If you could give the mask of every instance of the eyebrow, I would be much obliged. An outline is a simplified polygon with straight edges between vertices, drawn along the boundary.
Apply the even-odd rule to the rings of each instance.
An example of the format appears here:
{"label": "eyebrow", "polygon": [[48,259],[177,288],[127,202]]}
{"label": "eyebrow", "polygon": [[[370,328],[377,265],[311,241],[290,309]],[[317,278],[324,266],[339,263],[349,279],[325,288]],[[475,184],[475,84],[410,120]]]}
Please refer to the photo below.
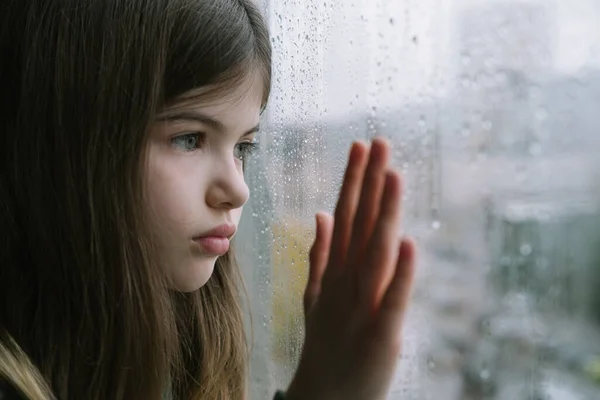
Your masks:
{"label": "eyebrow", "polygon": [[[200,123],[206,125],[215,130],[219,132],[224,134],[226,130],[224,124],[220,121],[200,113],[196,112],[186,111],[188,112],[180,112],[169,115],[159,118],[159,121],[170,122],[182,121],[191,122],[195,122]],[[242,137],[259,131],[260,129],[260,123],[255,126],[243,134]]]}

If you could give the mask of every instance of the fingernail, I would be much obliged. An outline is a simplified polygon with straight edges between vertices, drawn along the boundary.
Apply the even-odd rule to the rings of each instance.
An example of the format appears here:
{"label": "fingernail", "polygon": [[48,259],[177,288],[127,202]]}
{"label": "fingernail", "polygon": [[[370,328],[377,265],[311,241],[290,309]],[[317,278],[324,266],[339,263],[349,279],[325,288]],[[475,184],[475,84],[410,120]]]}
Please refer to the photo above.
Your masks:
{"label": "fingernail", "polygon": [[350,148],[349,152],[348,157],[351,158],[355,151],[357,146],[357,142],[355,141],[353,141],[350,147]]}
{"label": "fingernail", "polygon": [[378,136],[373,139],[373,142],[377,141],[383,145],[389,145],[389,141],[383,136]]}
{"label": "fingernail", "polygon": [[351,146],[348,157],[350,161],[354,160],[357,156],[357,154],[358,144],[362,142],[358,141],[354,141]]}

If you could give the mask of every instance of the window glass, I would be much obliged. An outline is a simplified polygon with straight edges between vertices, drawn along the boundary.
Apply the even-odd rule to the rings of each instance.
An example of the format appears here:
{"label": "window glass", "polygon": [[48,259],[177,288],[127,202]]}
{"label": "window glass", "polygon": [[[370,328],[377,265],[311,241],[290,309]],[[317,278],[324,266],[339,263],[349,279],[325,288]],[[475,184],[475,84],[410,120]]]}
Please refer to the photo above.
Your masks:
{"label": "window glass", "polygon": [[393,143],[394,164],[406,177],[405,231],[418,239],[420,253],[416,286],[405,332],[405,348],[389,399],[600,399],[600,254],[599,169],[600,137],[596,123],[600,102],[600,2],[594,0],[318,0],[263,1],[270,26],[274,52],[273,91],[260,138],[261,148],[246,171],[253,195],[245,214],[237,246],[252,304],[254,340],[251,368],[252,399],[270,398],[274,389],[286,387],[298,362],[303,336],[302,294],[308,270],[307,255],[314,233],[314,215],[318,210],[333,211],[351,141],[383,135]]}

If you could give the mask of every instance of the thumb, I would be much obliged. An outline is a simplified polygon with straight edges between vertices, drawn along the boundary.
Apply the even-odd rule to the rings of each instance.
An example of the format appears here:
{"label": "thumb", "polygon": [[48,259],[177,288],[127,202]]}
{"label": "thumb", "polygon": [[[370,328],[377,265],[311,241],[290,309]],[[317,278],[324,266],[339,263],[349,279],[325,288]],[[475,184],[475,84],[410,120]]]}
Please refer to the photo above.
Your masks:
{"label": "thumb", "polygon": [[328,262],[333,228],[333,217],[326,213],[318,213],[316,216],[316,237],[309,254],[309,259],[310,263],[308,280],[304,295],[304,307],[305,315],[309,315],[308,314],[317,300],[320,293],[322,278]]}

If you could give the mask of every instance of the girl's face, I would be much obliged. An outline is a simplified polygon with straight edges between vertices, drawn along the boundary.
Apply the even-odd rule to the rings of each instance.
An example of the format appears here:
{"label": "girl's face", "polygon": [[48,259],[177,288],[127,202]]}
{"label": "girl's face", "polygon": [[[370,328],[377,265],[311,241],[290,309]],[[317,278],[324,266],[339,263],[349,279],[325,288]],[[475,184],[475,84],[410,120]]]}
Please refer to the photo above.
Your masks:
{"label": "girl's face", "polygon": [[258,127],[262,96],[262,86],[260,80],[253,78],[217,101],[199,103],[167,109],[162,113],[150,132],[147,180],[149,187],[150,216],[171,284],[174,289],[184,292],[194,291],[204,285],[212,274],[217,258],[226,252],[240,220],[243,206],[249,198],[249,190],[244,180],[243,169],[244,159],[252,149]]}

